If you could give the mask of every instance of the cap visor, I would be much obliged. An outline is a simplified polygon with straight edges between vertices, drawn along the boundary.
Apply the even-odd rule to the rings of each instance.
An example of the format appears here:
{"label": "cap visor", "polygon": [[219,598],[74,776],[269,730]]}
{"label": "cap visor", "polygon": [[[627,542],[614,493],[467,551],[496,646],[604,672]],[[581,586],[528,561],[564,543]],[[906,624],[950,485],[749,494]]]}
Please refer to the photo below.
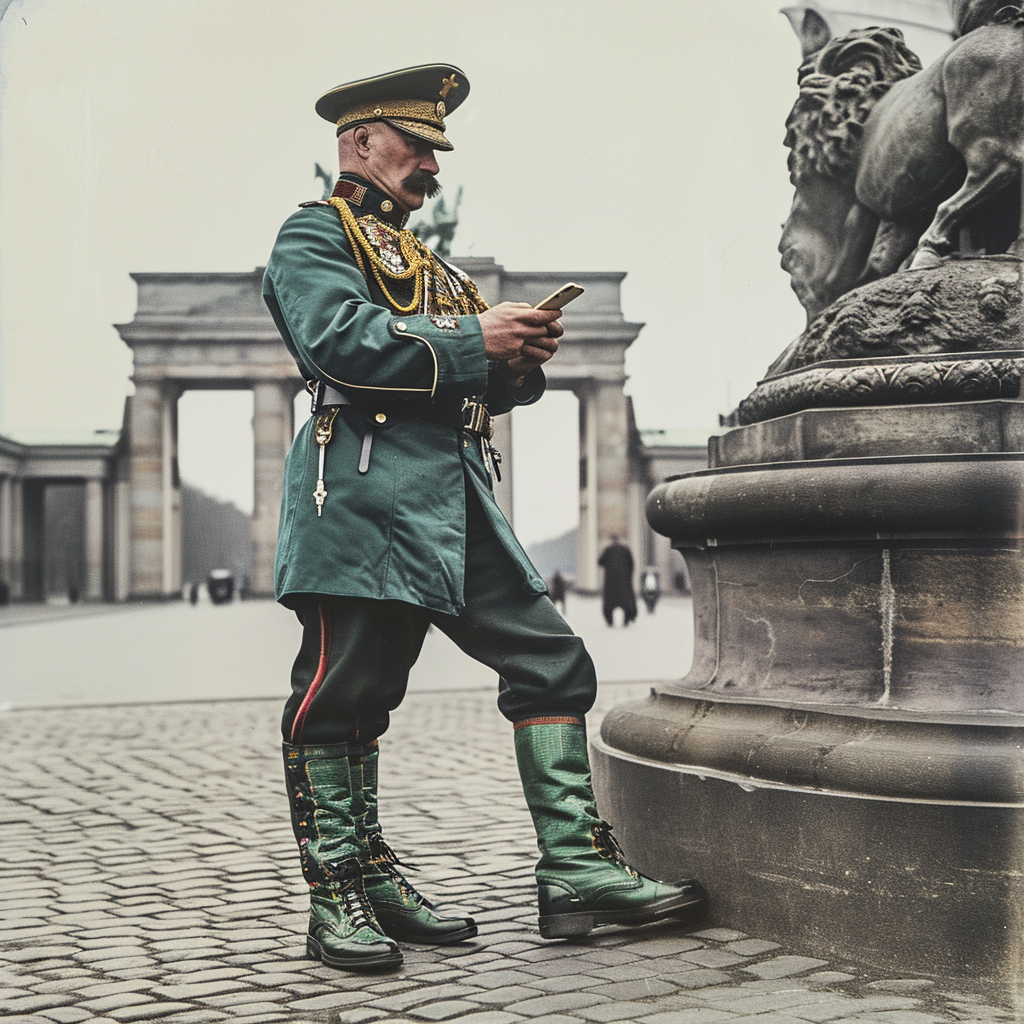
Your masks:
{"label": "cap visor", "polygon": [[407,134],[430,142],[433,147],[442,150],[450,151],[455,148],[440,130],[422,122],[404,119],[383,118],[386,123]]}

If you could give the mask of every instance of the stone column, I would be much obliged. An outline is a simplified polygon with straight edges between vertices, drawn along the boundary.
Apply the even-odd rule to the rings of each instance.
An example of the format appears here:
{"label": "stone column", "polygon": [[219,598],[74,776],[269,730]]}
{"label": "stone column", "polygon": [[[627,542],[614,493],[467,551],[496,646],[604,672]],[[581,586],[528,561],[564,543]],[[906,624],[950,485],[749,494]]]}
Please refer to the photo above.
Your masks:
{"label": "stone column", "polygon": [[44,524],[46,481],[38,479],[21,480],[19,491],[21,538],[20,562],[21,566],[21,598],[30,601],[44,601],[46,597],[46,587],[44,553]]}
{"label": "stone column", "polygon": [[[624,543],[630,543],[629,518],[627,511],[629,488],[628,443],[628,401],[622,390],[624,381],[620,380],[613,383],[602,381],[596,385],[593,402],[595,409],[593,417],[596,432],[594,461],[592,469],[595,478],[597,535],[595,559],[615,535]],[[633,547],[634,560],[640,557],[640,553]]]}
{"label": "stone column", "polygon": [[165,385],[161,410],[161,429],[162,441],[161,464],[162,498],[164,532],[162,575],[162,591],[165,596],[180,596],[182,587],[181,573],[182,555],[181,488],[178,460],[178,426],[177,403],[180,394],[176,388]]}
{"label": "stone column", "polygon": [[11,593],[11,599],[24,598],[24,529],[23,484],[19,478],[8,478],[8,489],[10,534],[8,551]]}
{"label": "stone column", "polygon": [[9,596],[13,598],[13,535],[12,480],[11,476],[2,476],[0,480],[0,581],[6,583],[9,589]]}
{"label": "stone column", "polygon": [[137,383],[135,392],[129,402],[131,504],[130,509],[130,573],[129,596],[133,598],[157,598],[164,593],[166,567],[164,553],[165,534],[164,465],[164,399],[159,384]]}
{"label": "stone column", "polygon": [[598,555],[597,482],[595,467],[597,460],[597,436],[596,405],[593,392],[589,389],[581,389],[577,394],[579,409],[579,431],[580,465],[579,471],[580,503],[577,549],[577,586],[584,591],[597,591],[600,586],[600,576],[597,564]]}
{"label": "stone column", "polygon": [[88,601],[102,601],[103,595],[104,540],[105,531],[103,482],[98,479],[88,479],[85,483],[84,525],[85,541],[85,576],[83,598]]}
{"label": "stone column", "polygon": [[131,486],[129,481],[118,479],[113,485],[112,516],[113,520],[112,541],[112,576],[111,585],[114,600],[120,602],[128,600],[130,595],[131,577]]}
{"label": "stone column", "polygon": [[284,462],[294,434],[293,418],[295,383],[261,382],[253,385],[254,405],[254,508],[252,522],[253,566],[250,592],[255,596],[272,596],[274,592],[273,570],[284,478]]}

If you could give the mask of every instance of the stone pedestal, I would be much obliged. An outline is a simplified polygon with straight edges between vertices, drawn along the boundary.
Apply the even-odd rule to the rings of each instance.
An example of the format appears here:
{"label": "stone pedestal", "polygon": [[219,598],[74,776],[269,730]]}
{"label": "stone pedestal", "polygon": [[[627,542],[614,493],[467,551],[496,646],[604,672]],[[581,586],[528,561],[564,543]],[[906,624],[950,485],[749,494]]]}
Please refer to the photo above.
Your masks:
{"label": "stone pedestal", "polygon": [[648,499],[648,517],[686,556],[693,582],[696,643],[691,674],[607,715],[593,754],[599,801],[635,865],[656,877],[694,873],[710,891],[712,920],[826,955],[858,958],[886,972],[950,978],[987,990],[1015,987],[1024,959],[1020,914],[1024,903],[1024,523],[1024,402],[999,400],[871,409],[814,409],[734,430],[712,447],[712,469],[662,484]]}

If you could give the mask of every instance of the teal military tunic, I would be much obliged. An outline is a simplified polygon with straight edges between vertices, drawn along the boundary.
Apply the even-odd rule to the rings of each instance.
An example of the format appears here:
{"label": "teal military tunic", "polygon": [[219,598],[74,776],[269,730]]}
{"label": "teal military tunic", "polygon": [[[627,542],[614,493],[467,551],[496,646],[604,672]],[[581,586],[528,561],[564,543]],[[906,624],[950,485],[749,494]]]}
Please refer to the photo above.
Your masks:
{"label": "teal military tunic", "polygon": [[[375,277],[362,271],[338,210],[327,204],[309,204],[287,219],[280,232],[265,270],[263,294],[272,315],[305,380],[327,383],[352,403],[340,406],[324,451],[323,480],[327,494],[318,517],[314,493],[320,473],[314,416],[301,427],[287,458],[275,571],[276,597],[293,608],[308,594],[401,601],[445,614],[458,614],[464,605],[466,491],[472,487],[496,536],[511,559],[527,594],[544,594],[545,586],[495,503],[479,439],[461,430],[462,400],[480,396],[494,415],[537,400],[544,390],[544,375],[538,367],[514,390],[503,364],[488,363],[478,317],[397,312],[395,306],[409,303],[411,289],[399,294],[401,282],[385,281],[394,305]],[[362,202],[350,205],[354,214],[401,226],[401,215],[389,210],[390,202],[366,182],[350,177]]]}

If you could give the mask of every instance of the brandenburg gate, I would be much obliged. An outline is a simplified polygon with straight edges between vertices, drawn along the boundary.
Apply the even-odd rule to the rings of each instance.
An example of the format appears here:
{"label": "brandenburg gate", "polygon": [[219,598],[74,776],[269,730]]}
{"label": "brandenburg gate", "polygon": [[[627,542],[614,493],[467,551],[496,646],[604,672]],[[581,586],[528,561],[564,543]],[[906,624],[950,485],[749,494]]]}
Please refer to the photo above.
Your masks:
{"label": "brandenburg gate", "polygon": [[[133,353],[135,394],[129,398],[123,451],[129,463],[128,598],[141,599],[177,596],[181,590],[181,505],[177,453],[177,403],[189,389],[249,389],[254,395],[254,452],[253,573],[250,589],[255,596],[273,594],[273,562],[282,491],[284,460],[293,438],[295,397],[305,387],[261,298],[262,267],[248,273],[135,273],[139,303],[133,320],[116,328]],[[623,392],[625,353],[643,325],[625,321],[620,304],[621,273],[508,272],[489,257],[458,260],[491,305],[507,299],[536,303],[570,278],[585,286],[585,294],[565,312],[567,343],[546,370],[550,388],[572,390],[580,402],[580,524],[578,546],[579,586],[595,590],[598,584],[597,556],[613,535],[626,539],[635,552],[645,551],[647,531],[642,509],[647,487],[636,453],[639,444],[628,399]],[[499,418],[495,443],[506,455],[507,471],[496,495],[510,516],[511,480],[511,424],[508,416]]]}

